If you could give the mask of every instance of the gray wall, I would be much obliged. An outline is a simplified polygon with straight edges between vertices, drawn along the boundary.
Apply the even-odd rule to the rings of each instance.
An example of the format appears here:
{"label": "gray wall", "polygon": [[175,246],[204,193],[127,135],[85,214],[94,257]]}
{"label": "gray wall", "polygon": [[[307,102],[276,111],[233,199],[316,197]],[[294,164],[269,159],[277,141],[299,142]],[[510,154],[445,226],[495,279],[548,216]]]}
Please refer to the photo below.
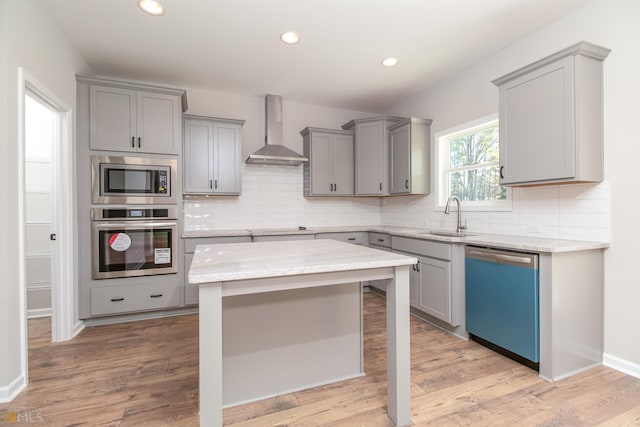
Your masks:
{"label": "gray wall", "polygon": [[0,345],[0,399],[7,398],[6,394],[15,391],[8,386],[19,384],[24,373],[21,363],[21,353],[25,347],[21,339],[22,309],[25,303],[18,284],[23,280],[17,266],[23,263],[21,251],[17,250],[22,247],[18,227],[22,197],[18,184],[21,169],[18,139],[18,67],[22,67],[64,102],[75,110],[75,73],[91,73],[90,68],[39,4],[33,0],[0,0],[0,92],[4,95],[0,100],[0,180],[13,185],[0,185],[0,233],[3,237],[0,241],[0,304]]}

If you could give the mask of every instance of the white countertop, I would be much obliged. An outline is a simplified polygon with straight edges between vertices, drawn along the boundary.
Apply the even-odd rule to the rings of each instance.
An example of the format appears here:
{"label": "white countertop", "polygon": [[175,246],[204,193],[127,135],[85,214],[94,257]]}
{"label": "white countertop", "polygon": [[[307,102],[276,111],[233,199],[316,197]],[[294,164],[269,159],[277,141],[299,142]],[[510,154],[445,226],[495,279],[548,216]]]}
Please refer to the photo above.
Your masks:
{"label": "white countertop", "polygon": [[198,245],[189,271],[189,282],[194,284],[250,279],[355,270],[411,265],[417,263],[416,258],[328,239],[315,239],[317,240],[220,244],[210,245]]}
{"label": "white countertop", "polygon": [[571,240],[509,235],[486,234],[470,232],[468,236],[460,237],[441,236],[428,234],[429,229],[423,228],[395,226],[337,226],[335,227],[315,227],[304,230],[299,230],[295,228],[287,229],[232,230],[201,230],[187,231],[182,234],[183,238],[213,237],[259,235],[311,234],[337,232],[373,232],[386,233],[394,236],[436,241],[493,247],[534,252],[569,252],[609,248],[609,243],[604,242]]}

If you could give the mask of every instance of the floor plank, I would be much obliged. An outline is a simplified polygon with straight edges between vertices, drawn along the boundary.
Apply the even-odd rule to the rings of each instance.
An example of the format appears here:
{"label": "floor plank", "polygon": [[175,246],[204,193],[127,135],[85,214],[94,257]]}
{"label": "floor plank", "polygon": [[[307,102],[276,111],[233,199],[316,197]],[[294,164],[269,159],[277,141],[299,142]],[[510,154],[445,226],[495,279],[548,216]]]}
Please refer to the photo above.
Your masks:
{"label": "floor plank", "polygon": [[[198,426],[198,319],[197,315],[184,316],[86,328],[74,341],[51,344],[49,319],[29,320],[30,385],[12,403],[0,404],[0,420],[12,411],[24,417],[27,411],[42,418],[40,425],[63,426]],[[605,367],[596,368],[562,381],[551,383],[539,379],[537,373],[473,342],[461,340],[415,318],[411,318],[412,422],[418,426],[504,426],[640,426],[640,380]],[[367,376],[226,409],[224,413],[225,426],[359,426],[386,427],[391,425],[386,415],[386,317],[384,300],[375,294],[365,294],[364,324],[365,362]]]}

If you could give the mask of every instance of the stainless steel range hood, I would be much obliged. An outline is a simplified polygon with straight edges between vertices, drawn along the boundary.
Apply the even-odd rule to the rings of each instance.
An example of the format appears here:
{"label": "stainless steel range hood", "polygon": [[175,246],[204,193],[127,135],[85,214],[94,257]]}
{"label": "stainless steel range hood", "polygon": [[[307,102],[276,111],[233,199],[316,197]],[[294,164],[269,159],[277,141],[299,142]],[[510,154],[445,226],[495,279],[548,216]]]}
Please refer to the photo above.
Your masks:
{"label": "stainless steel range hood", "polygon": [[265,98],[265,146],[261,148],[249,156],[246,161],[247,164],[277,165],[290,166],[300,165],[309,159],[282,145],[283,134],[282,125],[282,96],[274,95],[269,94]]}

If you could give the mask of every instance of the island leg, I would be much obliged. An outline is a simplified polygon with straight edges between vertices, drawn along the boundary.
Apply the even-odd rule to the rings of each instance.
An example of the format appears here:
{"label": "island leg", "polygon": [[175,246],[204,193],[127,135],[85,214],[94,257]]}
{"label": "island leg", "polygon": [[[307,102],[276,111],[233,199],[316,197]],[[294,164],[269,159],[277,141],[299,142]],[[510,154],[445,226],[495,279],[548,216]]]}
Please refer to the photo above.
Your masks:
{"label": "island leg", "polygon": [[219,427],[223,426],[222,372],[222,284],[218,282],[200,284],[199,289],[199,393],[200,425],[210,427]]}
{"label": "island leg", "polygon": [[410,357],[409,288],[409,266],[395,267],[394,278],[388,280],[386,289],[387,327],[387,376],[388,386],[387,391],[388,399],[387,408],[390,419],[398,426],[407,426],[411,425],[410,406]]}

